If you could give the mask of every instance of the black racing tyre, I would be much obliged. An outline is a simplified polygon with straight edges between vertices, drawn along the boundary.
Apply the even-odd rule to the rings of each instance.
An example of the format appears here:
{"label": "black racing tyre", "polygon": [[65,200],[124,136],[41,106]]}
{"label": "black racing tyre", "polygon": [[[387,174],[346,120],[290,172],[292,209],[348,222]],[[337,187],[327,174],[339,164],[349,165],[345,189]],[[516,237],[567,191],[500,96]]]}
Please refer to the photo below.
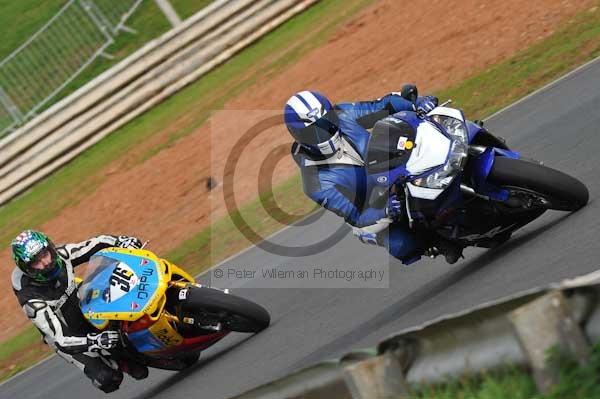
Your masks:
{"label": "black racing tyre", "polygon": [[564,173],[542,165],[518,159],[503,157],[496,157],[489,176],[489,181],[499,186],[518,190],[541,197],[544,202],[546,208],[565,211],[576,211],[587,204],[589,197],[589,191],[582,182]]}
{"label": "black racing tyre", "polygon": [[200,352],[193,352],[191,353],[187,353],[181,357],[181,361],[185,366],[186,368],[190,367],[195,364],[199,360],[200,356]]}
{"label": "black racing tyre", "polygon": [[248,333],[256,333],[261,331],[268,327],[270,323],[270,316],[267,310],[261,306],[251,301],[231,294],[227,294],[219,290],[205,287],[190,287],[187,298],[183,306],[183,311],[187,314],[192,314],[196,315],[201,319],[205,317],[211,318],[215,317],[223,324],[227,330]]}

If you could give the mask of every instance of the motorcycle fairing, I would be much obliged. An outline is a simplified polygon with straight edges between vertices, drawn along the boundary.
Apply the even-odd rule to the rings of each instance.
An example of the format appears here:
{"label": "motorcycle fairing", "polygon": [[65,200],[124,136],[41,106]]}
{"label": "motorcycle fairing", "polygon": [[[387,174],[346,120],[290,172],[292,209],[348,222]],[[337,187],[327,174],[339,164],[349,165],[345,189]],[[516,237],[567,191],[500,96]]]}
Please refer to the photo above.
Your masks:
{"label": "motorcycle fairing", "polygon": [[129,333],[128,332],[127,336],[129,340],[134,346],[138,352],[142,353],[162,350],[162,349],[166,348],[166,345],[148,329],[138,331]]}
{"label": "motorcycle fairing", "polygon": [[420,187],[408,182],[406,185],[408,189],[411,196],[417,198],[429,200],[436,200],[443,191],[444,193],[444,189],[440,189],[424,187]]}
{"label": "motorcycle fairing", "polygon": [[133,332],[128,332],[127,336],[130,341],[140,353],[159,351],[169,347],[177,346],[184,342],[184,338],[172,326],[165,317],[161,317],[147,328]]}
{"label": "motorcycle fairing", "polygon": [[151,315],[155,313],[160,306],[164,306],[164,293],[167,287],[167,279],[159,259],[149,251],[115,248],[110,248],[97,252],[90,260],[90,266],[98,266],[84,281],[79,290],[80,304],[84,316],[98,328],[104,328],[109,320],[124,320],[131,321],[139,319],[146,314]]}
{"label": "motorcycle fairing", "polygon": [[503,140],[493,135],[488,131],[480,125],[475,123],[471,121],[466,120],[465,122],[467,127],[468,139],[468,143],[471,144],[487,147],[495,147],[500,149],[509,150],[510,149]]}
{"label": "motorcycle fairing", "polygon": [[[448,160],[452,138],[447,135],[434,122],[419,118],[415,112],[403,111],[386,118],[376,124],[370,138],[367,160],[370,178],[376,185],[389,187],[395,183],[405,183],[430,174],[443,167]],[[420,198],[435,199],[444,190],[438,189],[421,188],[409,183],[408,187],[412,195]],[[403,147],[406,142],[410,142],[411,148]],[[407,126],[406,131],[399,132],[397,129],[403,130],[402,125]],[[396,126],[386,126],[387,123],[396,124]]]}
{"label": "motorcycle fairing", "polygon": [[520,159],[520,153],[494,147],[488,147],[485,151],[471,160],[473,189],[478,193],[489,197],[498,201],[504,201],[508,200],[509,194],[508,190],[501,189],[487,182],[487,179],[493,166],[495,157],[498,156],[502,156],[516,159]]}
{"label": "motorcycle fairing", "polygon": [[446,163],[452,140],[447,137],[436,127],[428,121],[424,121],[416,127],[417,132],[416,137],[415,147],[408,160],[406,166],[406,170],[413,176],[417,176],[430,171]]}

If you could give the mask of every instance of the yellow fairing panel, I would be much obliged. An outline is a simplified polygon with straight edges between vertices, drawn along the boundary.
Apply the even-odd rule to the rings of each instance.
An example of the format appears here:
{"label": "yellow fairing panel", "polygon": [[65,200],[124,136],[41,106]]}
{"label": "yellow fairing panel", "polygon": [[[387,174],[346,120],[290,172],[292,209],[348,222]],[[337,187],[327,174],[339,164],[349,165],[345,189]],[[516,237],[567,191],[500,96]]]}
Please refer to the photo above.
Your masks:
{"label": "yellow fairing panel", "polygon": [[[86,277],[79,294],[86,296],[82,300],[82,310],[86,318],[96,326],[102,328],[107,320],[115,320],[134,321],[147,314],[153,321],[159,318],[163,310],[166,300],[165,294],[171,277],[171,271],[167,264],[150,251],[133,249],[109,248],[98,253],[96,269],[96,276],[90,280]],[[103,258],[107,265],[103,271],[101,264]],[[94,266],[93,258],[89,266]]]}

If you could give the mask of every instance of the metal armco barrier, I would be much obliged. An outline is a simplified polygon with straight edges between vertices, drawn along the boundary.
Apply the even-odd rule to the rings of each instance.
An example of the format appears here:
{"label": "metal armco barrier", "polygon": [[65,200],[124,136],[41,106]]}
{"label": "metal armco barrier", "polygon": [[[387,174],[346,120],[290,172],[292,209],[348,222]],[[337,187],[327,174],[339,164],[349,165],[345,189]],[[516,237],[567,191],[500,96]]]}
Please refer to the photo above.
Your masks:
{"label": "metal armco barrier", "polygon": [[319,0],[218,0],[159,38],[151,42],[65,99],[50,108],[12,134],[0,140],[0,205],[4,204],[109,134],[202,76],[275,28],[312,5]]}
{"label": "metal armco barrier", "polygon": [[410,390],[425,384],[437,384],[470,372],[499,369],[509,364],[531,367],[539,390],[545,393],[555,381],[554,371],[545,367],[549,348],[557,347],[569,352],[583,365],[587,362],[589,351],[588,343],[600,340],[600,270],[592,273],[546,286],[538,287],[468,309],[459,313],[446,315],[413,328],[403,330],[384,340],[376,348],[348,354],[340,359],[322,362],[238,396],[232,399],[269,399],[273,398],[304,399],[330,398],[335,399],[359,399],[410,398]]}

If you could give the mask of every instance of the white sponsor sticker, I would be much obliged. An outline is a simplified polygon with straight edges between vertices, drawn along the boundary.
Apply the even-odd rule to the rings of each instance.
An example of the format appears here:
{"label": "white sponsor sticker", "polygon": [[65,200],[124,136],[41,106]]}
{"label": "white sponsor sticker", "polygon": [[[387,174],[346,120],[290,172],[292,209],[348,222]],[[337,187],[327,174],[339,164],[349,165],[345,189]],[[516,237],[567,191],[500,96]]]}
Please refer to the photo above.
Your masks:
{"label": "white sponsor sticker", "polygon": [[188,289],[184,289],[179,291],[179,299],[182,300],[186,299],[188,294]]}
{"label": "white sponsor sticker", "polygon": [[397,145],[397,149],[400,150],[405,150],[408,139],[407,137],[400,137],[400,138]]}

